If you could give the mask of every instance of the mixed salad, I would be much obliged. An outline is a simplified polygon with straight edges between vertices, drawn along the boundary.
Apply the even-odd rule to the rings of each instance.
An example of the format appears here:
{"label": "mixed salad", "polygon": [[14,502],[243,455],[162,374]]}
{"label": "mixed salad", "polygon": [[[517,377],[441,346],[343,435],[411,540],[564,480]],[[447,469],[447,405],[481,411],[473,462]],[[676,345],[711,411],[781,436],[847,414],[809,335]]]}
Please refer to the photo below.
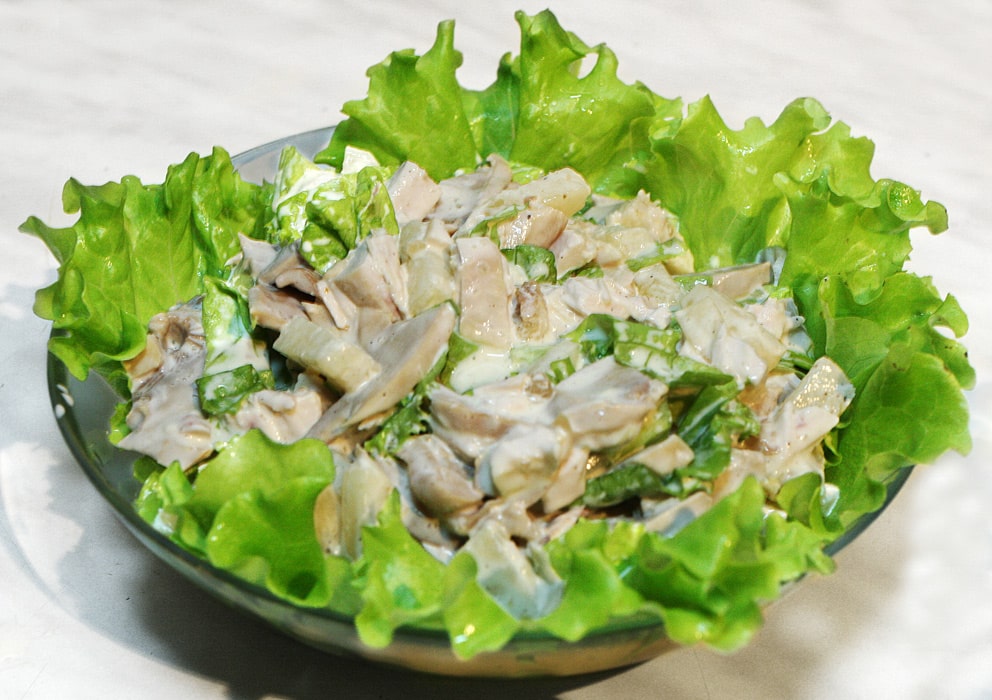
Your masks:
{"label": "mixed salad", "polygon": [[184,159],[156,186],[129,177],[97,187],[67,182],[63,204],[79,221],[59,230],[31,217],[21,229],[44,239],[60,264],[58,281],[38,293],[35,310],[59,329],[49,348],[79,379],[96,370],[122,397],[109,429],[112,442],[137,453],[138,513],[178,545],[294,603],[351,615],[365,644],[385,647],[400,626],[444,630],[462,658],[499,648],[524,629],[576,640],[618,619],[658,620],[678,642],[736,649],[760,628],[762,607],[790,580],[834,566],[823,548],[883,502],[887,482],[899,469],[971,447],[963,393],[975,380],[959,337],[968,323],[955,300],[905,269],[911,228],[946,229],[945,209],[903,184],[869,175],[873,147],[809,98],[795,101],[769,126],[754,118],[737,132],[724,124],[708,98],[688,105],[617,79],[615,55],[605,46],[588,46],[547,13],[519,15],[521,54],[502,59],[493,85],[478,92],[459,86],[452,22],[443,22],[428,52],[398,51],[370,70],[369,96],[343,105],[347,117],[313,159],[287,146],[271,183],[243,181],[223,149]]}

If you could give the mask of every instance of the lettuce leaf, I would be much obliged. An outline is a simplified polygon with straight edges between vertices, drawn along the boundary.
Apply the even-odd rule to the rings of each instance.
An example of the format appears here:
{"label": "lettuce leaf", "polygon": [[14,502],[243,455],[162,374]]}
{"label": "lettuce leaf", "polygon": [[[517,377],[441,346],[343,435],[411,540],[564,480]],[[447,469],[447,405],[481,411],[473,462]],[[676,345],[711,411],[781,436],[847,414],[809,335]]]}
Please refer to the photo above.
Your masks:
{"label": "lettuce leaf", "polygon": [[85,186],[73,178],[66,183],[62,200],[66,214],[79,213],[78,221],[66,228],[53,228],[32,216],[19,229],[45,241],[59,263],[59,276],[55,283],[37,293],[33,311],[63,333],[51,339],[49,349],[78,379],[85,379],[91,369],[98,370],[122,396],[130,393],[120,362],[136,356],[144,347],[148,321],[152,316],[201,293],[205,276],[226,276],[224,262],[239,250],[237,234],[257,235],[265,212],[264,188],[240,180],[225,150],[216,147],[210,156],[189,155],[183,162],[170,167],[162,185],[145,185],[132,175],[100,186]]}

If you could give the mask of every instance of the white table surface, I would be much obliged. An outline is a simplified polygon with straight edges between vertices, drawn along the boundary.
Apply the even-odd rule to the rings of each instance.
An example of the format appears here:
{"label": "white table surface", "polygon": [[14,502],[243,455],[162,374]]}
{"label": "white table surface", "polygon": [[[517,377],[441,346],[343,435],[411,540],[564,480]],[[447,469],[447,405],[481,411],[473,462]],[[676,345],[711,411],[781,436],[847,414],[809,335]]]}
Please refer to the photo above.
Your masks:
{"label": "white table surface", "polygon": [[520,46],[513,10],[539,11],[547,2],[489,0],[484,6],[456,0],[276,3],[251,0],[216,2],[77,2],[0,0],[0,476],[0,698],[388,698],[392,697],[729,698],[992,698],[992,390],[992,320],[987,301],[992,257],[992,3],[976,0],[873,2],[561,1],[553,8],[564,26],[592,45],[603,40],[617,52],[622,79],[641,80],[663,95],[694,101],[708,93],[733,128],[752,114],[770,122],[795,97],[811,95],[877,145],[873,174],[905,181],[949,208],[951,229],[938,237],[916,232],[913,269],[933,276],[942,292],[953,292],[972,317],[967,341],[980,383],[970,395],[975,445],[969,457],[951,454],[915,472],[900,497],[869,531],[839,556],[837,574],[812,580],[770,610],[768,624],[748,648],[730,657],[688,648],[618,673],[554,681],[468,682],[414,675],[317,653],[225,608],[162,565],[127,533],[79,470],[60,438],[49,409],[45,381],[47,324],[30,313],[34,290],[54,279],[55,263],[40,242],[16,231],[28,215],[61,224],[60,193],[67,177],[96,185],[129,173],[160,183],[167,165],[220,143],[233,153],[285,135],[336,123],[342,102],[366,94],[365,69],[398,48],[429,49],[438,20],[455,17],[457,43],[466,56],[460,80],[475,88],[490,84],[499,56]]}

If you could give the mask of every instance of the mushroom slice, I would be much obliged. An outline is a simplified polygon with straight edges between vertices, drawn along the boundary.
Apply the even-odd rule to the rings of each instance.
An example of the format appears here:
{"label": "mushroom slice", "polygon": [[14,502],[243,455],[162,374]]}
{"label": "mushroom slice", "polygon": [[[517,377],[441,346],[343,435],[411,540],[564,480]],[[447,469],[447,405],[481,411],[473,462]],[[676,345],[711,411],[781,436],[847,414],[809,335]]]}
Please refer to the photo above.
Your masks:
{"label": "mushroom slice", "polygon": [[275,260],[279,252],[279,248],[271,243],[249,237],[239,232],[238,236],[241,250],[241,262],[243,266],[253,278],[257,279],[262,272]]}
{"label": "mushroom slice", "polygon": [[280,331],[295,317],[306,317],[306,311],[301,301],[296,296],[282,292],[269,285],[259,284],[249,288],[248,297],[249,312],[254,323],[264,328]]}
{"label": "mushroom slice", "polygon": [[309,436],[329,442],[345,432],[347,428],[377,414],[392,410],[403,397],[409,394],[440,358],[447,346],[448,339],[453,331],[456,315],[450,304],[442,304],[410,319],[393,324],[381,334],[371,352],[372,356],[382,367],[382,371],[353,391],[345,393],[320,419],[309,432]]}
{"label": "mushroom slice", "polygon": [[145,351],[124,365],[131,377],[132,391],[132,405],[126,421],[131,432],[120,441],[120,447],[151,456],[163,465],[177,461],[185,470],[213,452],[213,428],[200,412],[194,380],[203,374],[206,351],[200,304],[198,299],[154,316],[150,321]]}
{"label": "mushroom slice", "polygon": [[236,428],[237,432],[245,432],[253,428],[258,428],[272,440],[287,444],[302,438],[323,412],[325,405],[325,397],[315,388],[302,386],[292,391],[281,391],[266,389],[255,392],[248,396],[235,414],[227,419],[228,423]]}

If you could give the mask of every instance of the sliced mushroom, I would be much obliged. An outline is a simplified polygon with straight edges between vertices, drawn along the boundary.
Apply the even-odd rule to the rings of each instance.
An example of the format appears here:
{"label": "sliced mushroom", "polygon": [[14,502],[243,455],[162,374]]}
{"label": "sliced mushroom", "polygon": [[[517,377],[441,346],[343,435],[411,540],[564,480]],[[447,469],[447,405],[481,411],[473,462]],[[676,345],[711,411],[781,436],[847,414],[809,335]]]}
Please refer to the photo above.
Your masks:
{"label": "sliced mushroom", "polygon": [[308,316],[301,300],[293,295],[282,292],[271,286],[262,284],[257,284],[250,289],[247,294],[250,315],[254,323],[264,328],[280,331],[294,318]]}
{"label": "sliced mushroom", "polygon": [[262,390],[249,394],[234,415],[226,418],[227,424],[235,428],[239,434],[254,428],[259,429],[274,441],[287,444],[302,438],[324,411],[329,399],[316,388],[301,387],[292,391]]}
{"label": "sliced mushroom", "polygon": [[513,317],[519,337],[526,341],[535,341],[543,338],[548,334],[549,324],[548,308],[540,287],[536,282],[529,280],[516,289],[514,294]]}
{"label": "sliced mushroom", "polygon": [[206,351],[200,303],[198,299],[155,316],[150,320],[145,349],[139,356],[124,365],[131,376],[132,404],[126,420],[130,432],[119,443],[122,448],[148,455],[163,465],[178,462],[184,470],[212,454],[214,429],[200,412],[195,380],[203,374]]}

